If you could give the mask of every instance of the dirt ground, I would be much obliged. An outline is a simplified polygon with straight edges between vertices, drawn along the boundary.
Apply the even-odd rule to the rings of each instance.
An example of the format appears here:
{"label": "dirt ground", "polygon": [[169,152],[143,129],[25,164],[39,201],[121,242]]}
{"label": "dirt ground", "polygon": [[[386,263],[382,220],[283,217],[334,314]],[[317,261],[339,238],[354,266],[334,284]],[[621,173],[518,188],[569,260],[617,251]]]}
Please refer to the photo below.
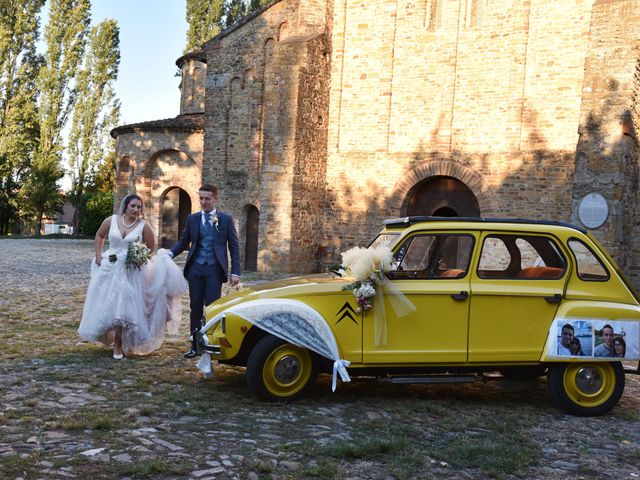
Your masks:
{"label": "dirt ground", "polygon": [[113,361],[108,350],[79,341],[76,333],[88,283],[92,241],[67,239],[0,239],[0,479],[216,478],[221,479],[472,479],[491,478],[522,479],[623,479],[640,477],[640,380],[628,374],[625,394],[611,413],[598,418],[578,418],[563,414],[552,405],[544,378],[526,382],[496,378],[465,385],[399,386],[367,379],[339,385],[336,393],[331,393],[329,377],[321,377],[308,399],[288,404],[259,402],[248,394],[242,369],[216,366],[215,378],[203,379],[192,360],[184,360],[186,321],[181,336],[168,338],[164,346],[152,355]]}

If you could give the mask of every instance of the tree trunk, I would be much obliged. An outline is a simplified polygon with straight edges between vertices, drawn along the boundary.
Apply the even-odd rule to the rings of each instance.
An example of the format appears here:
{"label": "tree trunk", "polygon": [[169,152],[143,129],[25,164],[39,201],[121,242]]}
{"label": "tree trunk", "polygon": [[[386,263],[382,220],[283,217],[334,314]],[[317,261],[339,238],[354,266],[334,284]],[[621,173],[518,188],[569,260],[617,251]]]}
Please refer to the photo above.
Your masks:
{"label": "tree trunk", "polygon": [[39,237],[41,236],[41,232],[43,217],[43,211],[39,211],[36,222],[34,235],[35,237]]}

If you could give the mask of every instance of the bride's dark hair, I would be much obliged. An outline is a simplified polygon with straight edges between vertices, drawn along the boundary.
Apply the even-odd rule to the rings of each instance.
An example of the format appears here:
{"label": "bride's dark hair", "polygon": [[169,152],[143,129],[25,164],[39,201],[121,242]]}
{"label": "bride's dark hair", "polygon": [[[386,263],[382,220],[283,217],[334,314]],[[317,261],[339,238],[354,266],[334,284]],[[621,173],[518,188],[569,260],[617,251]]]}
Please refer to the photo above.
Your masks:
{"label": "bride's dark hair", "polygon": [[144,217],[144,203],[142,199],[139,195],[135,194],[127,194],[122,200],[120,204],[120,207],[118,211],[119,214],[124,215],[129,204],[133,199],[138,199],[141,203],[141,216]]}

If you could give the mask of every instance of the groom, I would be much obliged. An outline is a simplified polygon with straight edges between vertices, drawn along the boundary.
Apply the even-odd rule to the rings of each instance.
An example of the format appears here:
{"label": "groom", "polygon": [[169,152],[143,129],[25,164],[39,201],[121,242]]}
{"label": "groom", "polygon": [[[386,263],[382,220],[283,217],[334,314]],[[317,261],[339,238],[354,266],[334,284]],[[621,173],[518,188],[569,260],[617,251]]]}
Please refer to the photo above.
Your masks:
{"label": "groom", "polygon": [[204,306],[220,298],[222,284],[228,280],[228,264],[227,249],[231,256],[231,285],[236,286],[240,280],[240,266],[238,238],[232,216],[216,210],[218,199],[218,190],[214,185],[205,184],[199,190],[199,199],[202,210],[188,216],[186,224],[179,240],[171,250],[171,256],[175,257],[189,247],[189,251],[184,269],[184,274],[188,281],[190,298],[190,331],[192,335],[191,347],[184,357],[191,358],[197,355],[195,331],[201,327]]}

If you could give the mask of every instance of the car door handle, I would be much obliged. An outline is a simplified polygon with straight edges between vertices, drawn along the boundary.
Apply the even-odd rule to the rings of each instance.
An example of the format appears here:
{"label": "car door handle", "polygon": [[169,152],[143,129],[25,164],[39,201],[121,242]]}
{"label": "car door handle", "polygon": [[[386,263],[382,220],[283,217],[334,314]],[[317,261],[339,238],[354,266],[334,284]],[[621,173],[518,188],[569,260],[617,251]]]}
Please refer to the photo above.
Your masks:
{"label": "car door handle", "polygon": [[562,299],[562,295],[560,294],[555,294],[551,296],[546,296],[544,297],[547,302],[550,303],[554,304],[555,303],[560,303],[560,302]]}
{"label": "car door handle", "polygon": [[463,301],[467,299],[469,295],[467,291],[462,291],[459,293],[455,294],[451,294],[451,296],[454,300],[459,301]]}

